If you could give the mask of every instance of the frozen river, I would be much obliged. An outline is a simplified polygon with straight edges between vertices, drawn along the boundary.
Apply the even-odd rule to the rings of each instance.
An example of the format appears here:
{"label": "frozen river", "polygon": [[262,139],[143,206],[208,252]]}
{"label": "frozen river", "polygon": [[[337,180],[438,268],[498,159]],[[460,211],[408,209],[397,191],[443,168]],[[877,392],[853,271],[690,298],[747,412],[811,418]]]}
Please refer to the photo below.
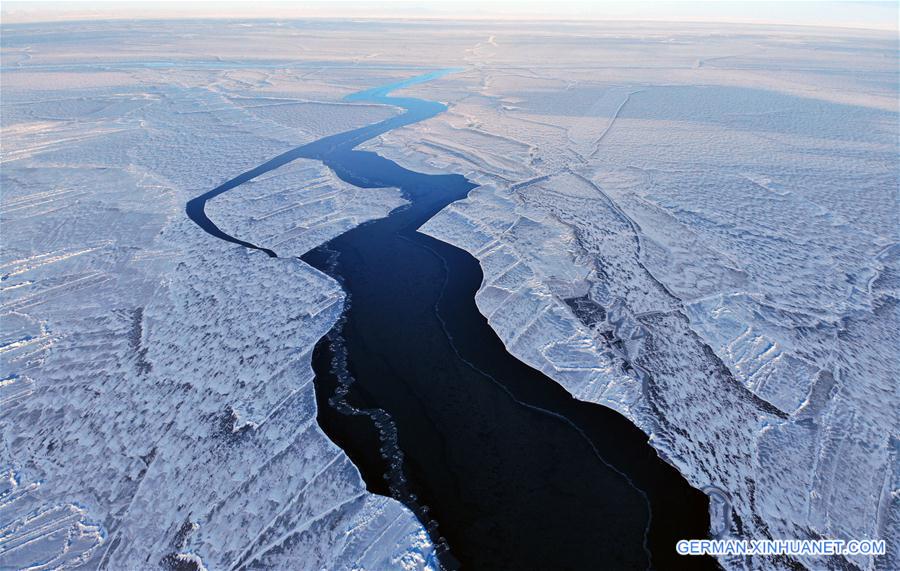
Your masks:
{"label": "frozen river", "polygon": [[405,109],[403,114],[368,126],[318,140],[278,156],[187,203],[188,216],[213,236],[247,247],[257,246],[224,233],[204,213],[205,202],[258,176],[300,158],[319,159],[345,181],[360,188],[397,187],[409,203],[384,218],[355,227],[303,256],[303,260],[339,281],[348,295],[343,317],[317,345],[314,360],[320,426],[356,463],[371,491],[395,497],[410,507],[428,528],[444,566],[487,569],[637,568],[685,566],[714,567],[712,561],[676,559],[674,544],[680,538],[706,536],[709,522],[706,496],[690,487],[676,470],[658,458],[644,434],[621,415],[605,407],[573,399],[560,385],[511,356],[477,308],[473,297],[484,279],[478,261],[466,252],[418,232],[418,228],[447,205],[466,196],[475,185],[461,175],[429,175],[411,171],[373,153],[353,150],[361,143],[388,131],[433,117],[446,109],[442,103],[388,95],[391,91],[441,77],[453,70],[444,70],[355,94],[348,99],[386,104]]}

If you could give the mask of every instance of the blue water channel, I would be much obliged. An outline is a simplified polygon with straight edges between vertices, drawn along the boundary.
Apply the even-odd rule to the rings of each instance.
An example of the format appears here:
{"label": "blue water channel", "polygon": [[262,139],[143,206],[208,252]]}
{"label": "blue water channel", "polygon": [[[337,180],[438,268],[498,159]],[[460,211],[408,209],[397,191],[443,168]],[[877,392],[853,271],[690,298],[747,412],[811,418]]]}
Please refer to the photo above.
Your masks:
{"label": "blue water channel", "polygon": [[475,305],[474,296],[484,278],[477,260],[466,252],[417,232],[418,228],[448,204],[466,197],[475,185],[459,174],[423,174],[406,169],[374,153],[354,150],[361,143],[393,129],[431,118],[447,109],[443,103],[389,95],[392,91],[439,79],[457,70],[441,70],[351,95],[346,100],[381,103],[404,109],[401,115],[292,149],[188,202],[187,215],[212,236],[275,256],[274,252],[222,231],[205,215],[205,202],[243,183],[298,158],[320,160],[345,181],[360,188],[397,187],[409,203],[383,218],[355,227],[301,257],[304,261],[338,280],[348,296],[344,314],[331,332],[318,343],[313,356],[320,426],[357,464],[370,491],[403,501],[428,528],[441,566],[450,569],[665,569],[716,568],[712,560],[676,556],[674,548],[677,539],[706,537],[709,522],[707,498],[654,453],[645,434],[613,410],[573,399],[559,384],[510,355]]}

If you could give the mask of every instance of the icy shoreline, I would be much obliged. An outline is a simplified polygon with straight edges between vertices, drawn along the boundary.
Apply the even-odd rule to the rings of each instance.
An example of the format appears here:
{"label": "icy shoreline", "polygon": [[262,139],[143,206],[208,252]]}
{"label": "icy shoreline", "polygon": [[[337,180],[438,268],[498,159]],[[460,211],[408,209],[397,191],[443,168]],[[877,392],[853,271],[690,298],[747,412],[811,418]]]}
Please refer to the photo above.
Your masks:
{"label": "icy shoreline", "polygon": [[[110,88],[93,87],[104,75],[80,74],[87,86],[71,86],[60,95],[34,83],[28,72],[4,72],[2,383],[0,389],[3,433],[0,525],[9,532],[0,551],[0,565],[13,567],[141,569],[146,567],[214,569],[243,565],[302,568],[433,568],[431,541],[413,514],[396,501],[368,493],[355,465],[318,429],[310,360],[312,345],[331,328],[341,311],[343,295],[334,282],[293,257],[278,261],[214,240],[183,217],[183,203],[199,188],[212,188],[223,175],[258,163],[306,136],[224,98],[213,70],[208,81],[185,74],[183,87],[169,85],[168,77],[141,71]],[[400,204],[390,189],[358,200],[324,171],[302,167],[283,174],[280,206],[295,204],[313,226],[295,247],[302,248]],[[229,217],[229,224],[245,227],[258,218],[278,222],[278,206],[235,195],[219,207],[245,211],[250,218]],[[386,115],[370,106],[329,107],[331,129],[370,123]],[[315,218],[316,200],[339,206],[331,218]],[[318,175],[317,195],[302,190]],[[297,97],[283,87],[281,98]]]}
{"label": "icy shoreline", "polygon": [[[655,86],[650,82],[628,89],[589,82],[581,89],[603,103],[591,117],[569,118],[564,104],[578,105],[578,93],[529,91],[531,85],[555,80],[514,74],[479,63],[445,93],[482,89],[482,100],[453,94],[449,113],[424,125],[386,135],[368,147],[412,169],[435,168],[458,171],[483,185],[426,223],[420,231],[469,251],[480,260],[485,275],[477,304],[512,353],[555,379],[577,398],[610,406],[629,417],[649,435],[651,444],[697,488],[710,493],[714,536],[750,538],[783,537],[884,538],[896,535],[896,443],[892,436],[891,410],[897,403],[891,375],[897,364],[887,348],[891,330],[897,325],[896,230],[878,210],[866,217],[856,199],[841,196],[856,191],[867,206],[896,199],[896,127],[879,97],[866,101],[853,93],[828,95],[862,102],[859,107],[736,88]],[[727,568],[779,568],[786,564],[891,568],[896,552],[881,558],[722,559]],[[791,154],[770,161],[767,151],[790,144]],[[678,121],[655,118],[667,104]],[[793,105],[794,115],[783,124],[779,108]],[[600,138],[581,140],[592,121]],[[873,125],[862,137],[854,127],[859,120]],[[736,78],[703,71],[706,81]],[[830,161],[839,161],[846,170],[837,176]],[[800,48],[791,57],[819,57]],[[814,221],[811,234],[795,220]],[[735,124],[726,113],[747,112]],[[746,112],[766,104],[769,111]]]}

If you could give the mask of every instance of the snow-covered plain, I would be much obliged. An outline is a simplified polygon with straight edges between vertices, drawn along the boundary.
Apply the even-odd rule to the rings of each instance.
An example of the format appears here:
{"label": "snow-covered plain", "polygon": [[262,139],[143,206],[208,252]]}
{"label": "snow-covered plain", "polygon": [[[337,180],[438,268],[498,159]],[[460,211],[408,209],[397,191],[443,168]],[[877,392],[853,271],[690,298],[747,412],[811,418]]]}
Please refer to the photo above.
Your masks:
{"label": "snow-covered plain", "polygon": [[[338,318],[344,297],[336,283],[293,257],[277,260],[211,238],[184,216],[185,201],[295,145],[394,115],[396,109],[336,103],[344,94],[405,72],[354,70],[350,73],[305,67],[258,71],[216,63],[216,50],[180,50],[182,60],[155,66],[144,65],[158,55],[134,55],[135,44],[164,45],[166,28],[149,26],[119,39],[114,26],[57,26],[25,30],[3,29],[2,178],[2,320],[0,401],[3,441],[0,450],[0,569],[237,569],[419,569],[433,566],[431,541],[413,514],[396,501],[368,493],[355,466],[318,428],[310,356],[313,346]],[[395,191],[384,190],[361,197],[318,164],[297,163],[210,206],[228,225],[266,222],[279,235],[278,248],[301,226],[310,228],[293,246],[300,253],[355,224],[402,204]],[[276,205],[255,199],[269,184],[277,185]],[[288,209],[296,228],[280,226]]]}
{"label": "snow-covered plain", "polygon": [[437,168],[463,173],[484,185],[428,222],[422,230],[474,253],[486,273],[477,304],[514,354],[554,378],[580,399],[606,404],[624,413],[651,436],[652,445],[713,500],[713,534],[720,537],[886,539],[887,557],[723,559],[726,568],[899,568],[900,461],[897,335],[900,260],[897,43],[891,34],[796,28],[617,25],[496,28],[466,54],[470,69],[441,84],[422,86],[413,93],[450,100],[450,111],[429,122],[387,134],[367,146],[411,168]]}
{"label": "snow-covered plain", "polygon": [[366,493],[358,472],[316,426],[309,351],[341,311],[339,287],[291,256],[403,202],[391,188],[362,194],[312,161],[299,161],[211,201],[207,212],[224,230],[289,256],[276,260],[212,239],[183,217],[185,201],[299,143],[389,116],[395,109],[341,103],[342,95],[428,69],[465,65],[467,70],[406,92],[450,104],[449,112],[365,145],[411,169],[463,173],[483,186],[427,224],[423,230],[474,253],[485,272],[478,305],[515,355],[545,372],[578,397],[618,409],[649,434],[656,449],[714,501],[713,533],[724,538],[886,538],[890,552],[885,558],[722,560],[725,568],[897,568],[900,564],[900,486],[896,333],[898,326],[898,57],[895,37],[874,32],[737,26],[620,24],[124,22],[4,27],[2,42],[2,324],[0,397],[5,487],[0,493],[0,567],[128,569],[196,563],[196,568],[414,568],[428,565],[430,542],[411,514],[396,502]]}

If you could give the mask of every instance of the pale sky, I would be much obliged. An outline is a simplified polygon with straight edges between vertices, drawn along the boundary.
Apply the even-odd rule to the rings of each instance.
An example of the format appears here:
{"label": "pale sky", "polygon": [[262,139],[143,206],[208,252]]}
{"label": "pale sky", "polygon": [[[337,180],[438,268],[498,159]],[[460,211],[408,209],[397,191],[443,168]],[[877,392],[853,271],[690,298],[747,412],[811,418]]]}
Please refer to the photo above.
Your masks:
{"label": "pale sky", "polygon": [[232,18],[292,18],[315,17],[360,18],[397,18],[574,19],[767,23],[798,25],[810,25],[898,30],[898,1],[856,1],[828,2],[801,0],[778,2],[766,0],[724,1],[707,0],[703,1],[668,0],[649,2],[632,2],[592,0],[379,0],[373,3],[356,0],[302,1],[292,0],[231,1],[209,0],[115,1],[61,1],[11,0],[2,3],[2,23],[86,19],[227,17]]}

